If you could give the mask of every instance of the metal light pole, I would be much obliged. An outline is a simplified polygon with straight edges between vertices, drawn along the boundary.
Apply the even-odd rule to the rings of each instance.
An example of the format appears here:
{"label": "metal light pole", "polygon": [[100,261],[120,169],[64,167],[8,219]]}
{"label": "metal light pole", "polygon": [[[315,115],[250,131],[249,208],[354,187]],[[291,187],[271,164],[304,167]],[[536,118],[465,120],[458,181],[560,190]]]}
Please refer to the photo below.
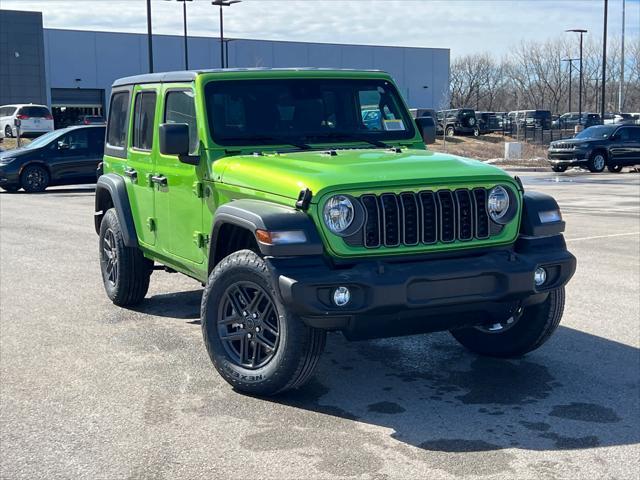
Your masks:
{"label": "metal light pole", "polygon": [[625,45],[625,0],[622,0],[622,22],[621,45],[621,59],[620,80],[619,85],[618,104],[618,108],[619,112],[623,111],[624,98],[623,97],[624,93],[623,91],[624,77],[625,55],[624,51]]}
{"label": "metal light pole", "polygon": [[188,43],[187,20],[187,9],[186,7],[187,1],[193,1],[191,0],[179,0],[177,1],[182,2],[183,6],[183,22],[184,38],[184,42],[185,70],[189,70],[188,51]]}
{"label": "metal light pole", "polygon": [[564,62],[568,62],[569,64],[569,99],[568,111],[571,112],[572,106],[572,78],[573,62],[578,60],[579,59],[570,58],[568,59],[563,59],[560,61]]}
{"label": "metal light pole", "polygon": [[607,28],[608,6],[608,0],[604,0],[604,14],[603,37],[603,47],[602,68],[601,91],[601,103],[600,107],[601,115],[601,121],[604,125],[605,108],[606,100],[605,102],[606,88],[606,59],[607,37]]}
{"label": "metal light pole", "polygon": [[585,29],[570,29],[565,32],[572,32],[580,34],[580,44],[579,67],[579,115],[578,124],[581,125],[582,123],[582,102],[583,80],[583,34],[589,32]]}
{"label": "metal light pole", "polygon": [[148,48],[148,52],[149,72],[153,73],[154,70],[153,65],[153,49],[152,32],[151,9],[151,0],[147,0],[146,4],[147,20],[147,26]]}
{"label": "metal light pole", "polygon": [[220,60],[221,68],[226,68],[225,58],[224,49],[225,51],[224,44],[223,19],[223,7],[227,7],[237,3],[241,3],[241,0],[214,0],[210,3],[215,6],[219,6],[220,35]]}

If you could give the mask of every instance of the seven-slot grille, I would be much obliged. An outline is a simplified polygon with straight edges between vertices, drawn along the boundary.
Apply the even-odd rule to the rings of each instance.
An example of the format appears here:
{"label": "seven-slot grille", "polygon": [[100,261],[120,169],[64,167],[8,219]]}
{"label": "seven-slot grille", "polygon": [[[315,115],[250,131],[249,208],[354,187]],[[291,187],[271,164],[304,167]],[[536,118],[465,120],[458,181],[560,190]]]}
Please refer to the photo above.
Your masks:
{"label": "seven-slot grille", "polygon": [[363,230],[363,245],[368,248],[403,246],[414,246],[420,244],[450,243],[456,241],[469,241],[473,239],[487,239],[490,234],[489,218],[486,210],[487,190],[483,188],[414,192],[405,192],[400,194],[386,193],[380,195],[366,194],[359,197],[366,214]]}

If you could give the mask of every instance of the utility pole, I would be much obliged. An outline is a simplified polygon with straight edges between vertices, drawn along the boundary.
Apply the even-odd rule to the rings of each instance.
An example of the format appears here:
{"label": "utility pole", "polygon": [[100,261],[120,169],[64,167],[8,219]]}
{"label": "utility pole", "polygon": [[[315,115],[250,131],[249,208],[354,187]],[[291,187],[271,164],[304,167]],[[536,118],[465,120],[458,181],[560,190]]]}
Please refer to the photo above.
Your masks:
{"label": "utility pole", "polygon": [[601,109],[601,120],[604,125],[605,108],[606,102],[605,96],[606,94],[606,58],[607,36],[607,28],[608,6],[608,0],[604,0],[604,15],[603,38],[603,48],[602,69],[601,92]]}
{"label": "utility pole", "polygon": [[561,61],[566,62],[569,64],[569,96],[568,111],[571,112],[572,106],[572,77],[573,63],[574,61],[578,61],[579,60],[574,58],[570,58],[568,59],[564,59]]}
{"label": "utility pole", "polygon": [[147,0],[146,4],[147,10],[147,26],[148,48],[148,53],[149,73],[153,73],[154,70],[153,65],[153,48],[152,31],[151,8],[151,0]]}
{"label": "utility pole", "polygon": [[228,58],[225,63],[225,46],[224,42],[223,19],[223,7],[228,7],[234,4],[241,2],[243,0],[214,0],[210,3],[215,6],[219,6],[219,13],[220,35],[220,62],[221,68],[226,68],[228,65]]}
{"label": "utility pole", "polygon": [[618,111],[621,112],[623,111],[624,99],[624,92],[623,88],[624,80],[625,54],[625,0],[622,0],[622,22],[621,45],[621,60],[620,79],[619,83],[618,106]]}
{"label": "utility pole", "polygon": [[567,32],[580,33],[580,41],[579,46],[580,50],[579,61],[579,115],[578,124],[581,125],[582,123],[582,102],[583,80],[583,34],[588,32],[586,29],[571,29],[565,31]]}

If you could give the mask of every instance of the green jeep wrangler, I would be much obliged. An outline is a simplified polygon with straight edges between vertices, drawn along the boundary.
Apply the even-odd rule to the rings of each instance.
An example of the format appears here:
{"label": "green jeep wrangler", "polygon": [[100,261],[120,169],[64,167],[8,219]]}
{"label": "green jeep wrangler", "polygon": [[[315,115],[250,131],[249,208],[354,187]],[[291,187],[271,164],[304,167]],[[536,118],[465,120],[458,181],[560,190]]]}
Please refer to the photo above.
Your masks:
{"label": "green jeep wrangler", "polygon": [[237,390],[269,396],[301,385],[312,375],[324,346],[327,331],[340,331],[351,340],[448,330],[465,347],[480,354],[501,357],[520,356],[542,345],[559,325],[564,305],[564,287],[575,271],[576,259],[566,250],[563,221],[557,203],[550,196],[524,191],[521,182],[499,169],[480,162],[429,151],[390,75],[382,72],[317,69],[235,69],[148,74],[116,80],[111,95],[104,159],[95,195],[95,228],[99,236],[101,270],[107,295],[118,306],[132,306],[144,300],[154,268],[184,273],[205,285],[200,312],[204,342],[216,370]]}

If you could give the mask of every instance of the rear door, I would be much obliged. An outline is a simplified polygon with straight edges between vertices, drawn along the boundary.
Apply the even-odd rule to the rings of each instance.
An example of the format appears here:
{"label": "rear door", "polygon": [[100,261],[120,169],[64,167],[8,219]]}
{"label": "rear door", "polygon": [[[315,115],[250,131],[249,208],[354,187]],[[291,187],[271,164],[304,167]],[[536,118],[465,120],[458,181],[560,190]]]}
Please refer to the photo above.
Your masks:
{"label": "rear door", "polygon": [[158,86],[153,85],[134,86],[133,93],[133,105],[129,130],[127,161],[123,174],[128,178],[127,187],[131,204],[131,208],[139,239],[144,244],[155,246],[158,226],[155,214],[155,190],[156,184],[152,181],[155,171],[155,158],[153,152],[154,145],[157,141],[154,128],[157,111]]}
{"label": "rear door", "polygon": [[[204,259],[203,238],[210,232],[204,232],[202,215],[204,205],[202,185],[198,180],[196,173],[202,166],[195,166],[183,163],[175,155],[164,155],[157,153],[156,175],[163,179],[164,185],[158,188],[155,194],[159,233],[159,247],[182,260],[198,264],[202,263]],[[180,85],[164,85],[162,108],[159,112],[158,124],[165,123],[183,123],[189,125],[190,141],[190,155],[198,157],[200,145],[197,129],[194,93],[190,84]],[[167,228],[167,235],[163,234]]]}

